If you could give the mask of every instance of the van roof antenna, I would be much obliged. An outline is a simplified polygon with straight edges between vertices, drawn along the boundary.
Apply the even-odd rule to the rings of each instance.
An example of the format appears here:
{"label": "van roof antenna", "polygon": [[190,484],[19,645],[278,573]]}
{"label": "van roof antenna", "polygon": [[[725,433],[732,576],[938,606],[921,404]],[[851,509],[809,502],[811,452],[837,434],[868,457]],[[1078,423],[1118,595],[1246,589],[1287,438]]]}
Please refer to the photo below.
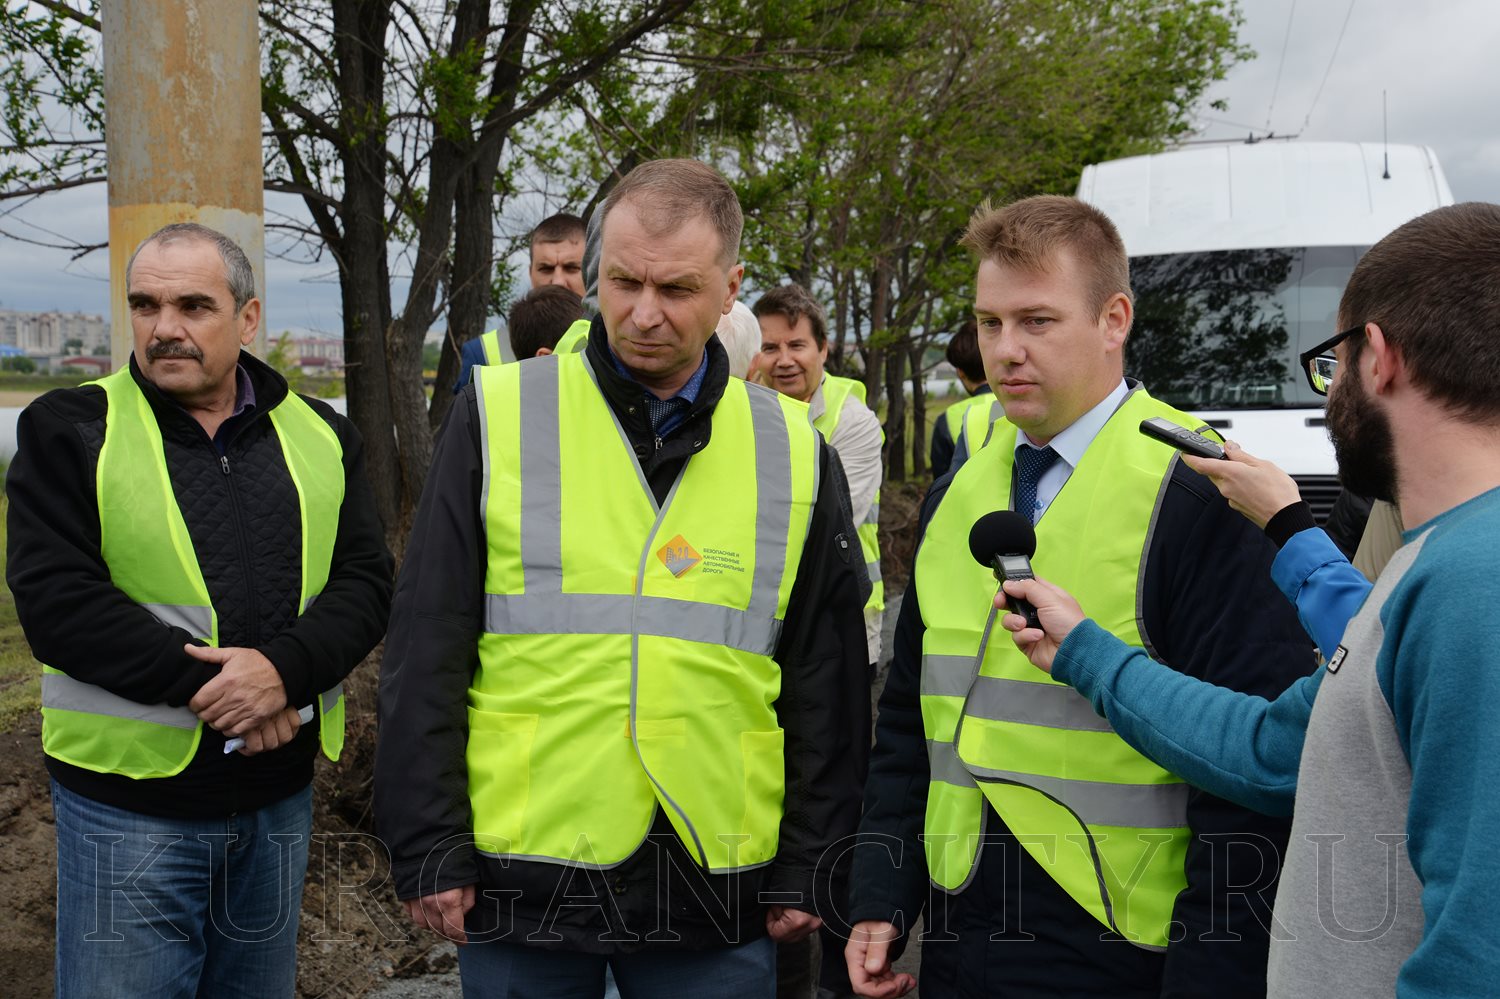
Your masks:
{"label": "van roof antenna", "polygon": [[1382,96],[1383,135],[1384,151],[1384,168],[1382,179],[1390,180],[1391,176],[1389,168],[1388,123],[1387,91],[1383,89]]}

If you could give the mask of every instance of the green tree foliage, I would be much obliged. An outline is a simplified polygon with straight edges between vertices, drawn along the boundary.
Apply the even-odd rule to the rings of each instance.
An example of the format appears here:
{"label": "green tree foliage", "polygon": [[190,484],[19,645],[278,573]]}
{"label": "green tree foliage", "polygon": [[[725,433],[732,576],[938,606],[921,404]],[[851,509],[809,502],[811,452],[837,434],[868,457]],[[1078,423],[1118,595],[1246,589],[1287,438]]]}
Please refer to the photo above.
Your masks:
{"label": "green tree foliage", "polygon": [[[434,322],[448,322],[437,378],[446,385],[458,371],[454,346],[477,334],[517,280],[503,259],[542,215],[565,208],[585,215],[636,162],[664,155],[698,155],[721,167],[736,185],[747,214],[745,254],[753,288],[795,278],[812,286],[830,305],[833,367],[865,378],[874,399],[887,398],[890,472],[900,478],[909,449],[919,471],[924,442],[902,438],[908,423],[922,427],[921,373],[933,342],[967,310],[973,267],[954,243],[977,203],[1072,188],[1082,164],[1160,148],[1183,134],[1205,87],[1241,56],[1234,0],[943,0],[939,2],[798,0],[629,0],[603,5],[544,0],[260,0],[266,189],[299,197],[301,214],[266,219],[273,246],[335,267],[342,296],[350,414],[364,436],[377,502],[395,543],[425,479],[433,427],[452,397],[423,391],[423,338]],[[97,0],[0,0],[0,71],[6,90],[0,110],[0,201],[104,179]],[[405,302],[392,302],[392,274],[411,279]],[[911,378],[915,411],[908,420],[904,383]]]}
{"label": "green tree foliage", "polygon": [[[905,439],[906,426],[924,427],[922,376],[933,343],[970,309],[973,262],[955,246],[972,211],[986,199],[999,203],[1037,193],[1072,193],[1083,164],[1160,149],[1189,131],[1190,113],[1208,85],[1247,52],[1235,42],[1239,13],[1230,0],[947,0],[931,4],[878,3],[832,10],[788,3],[778,46],[841,52],[816,72],[745,78],[754,100],[731,84],[709,92],[637,93],[633,104],[613,103],[601,93],[586,114],[595,151],[582,172],[657,155],[685,154],[709,157],[735,180],[748,217],[743,250],[752,292],[792,279],[811,286],[829,307],[832,369],[863,378],[875,403],[885,397],[889,475],[904,477],[908,450],[919,473],[926,456],[921,432]],[[702,58],[733,64],[739,53],[733,43],[697,41]],[[728,129],[722,123],[749,109],[756,127]],[[915,413],[908,419],[904,383],[910,377]],[[684,119],[683,107],[701,109]]]}
{"label": "green tree foliage", "polygon": [[736,150],[742,172],[763,195],[751,235],[753,276],[759,285],[795,278],[818,287],[831,305],[835,363],[864,374],[872,399],[887,398],[887,464],[892,478],[904,478],[907,449],[920,472],[926,452],[920,431],[907,441],[904,381],[910,375],[916,427],[923,427],[922,356],[934,338],[955,327],[972,302],[973,262],[955,245],[972,211],[986,199],[999,203],[1038,193],[1072,193],[1083,164],[1156,150],[1189,130],[1189,113],[1207,86],[1244,52],[1234,44],[1237,11],[1219,0],[1123,0],[1102,4],[1078,0],[956,0],[923,8],[921,15],[890,24],[902,41],[887,60],[821,75],[760,143]]}
{"label": "green tree foliage", "polygon": [[8,198],[24,197],[93,182],[102,176],[104,123],[102,99],[103,79],[97,51],[98,0],[78,0],[74,7],[58,3],[39,4],[0,0],[0,153],[0,190]]}
{"label": "green tree foliage", "polygon": [[307,380],[296,357],[291,335],[289,331],[284,331],[281,336],[275,339],[265,358],[266,363],[286,379],[290,392],[305,392]]}

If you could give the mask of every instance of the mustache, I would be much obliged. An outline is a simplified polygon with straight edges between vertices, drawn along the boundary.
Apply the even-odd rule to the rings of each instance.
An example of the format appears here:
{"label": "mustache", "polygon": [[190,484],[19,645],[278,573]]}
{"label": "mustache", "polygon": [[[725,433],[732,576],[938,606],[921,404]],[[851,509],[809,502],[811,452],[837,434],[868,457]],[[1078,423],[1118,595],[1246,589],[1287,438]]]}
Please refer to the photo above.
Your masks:
{"label": "mustache", "polygon": [[146,357],[148,361],[167,358],[175,358],[201,360],[203,352],[190,344],[174,341],[155,341],[146,348]]}

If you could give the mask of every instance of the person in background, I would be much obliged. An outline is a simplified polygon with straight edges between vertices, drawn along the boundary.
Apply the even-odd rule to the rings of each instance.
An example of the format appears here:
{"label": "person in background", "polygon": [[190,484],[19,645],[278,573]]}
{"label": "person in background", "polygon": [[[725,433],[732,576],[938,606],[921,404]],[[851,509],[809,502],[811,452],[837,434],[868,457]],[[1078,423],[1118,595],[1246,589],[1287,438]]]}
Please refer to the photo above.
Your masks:
{"label": "person in background", "polygon": [[[377,825],[391,852],[394,883],[412,921],[457,943],[466,996],[598,999],[609,970],[623,995],[737,999],[775,993],[774,942],[799,939],[817,930],[815,887],[820,862],[855,826],[870,723],[869,700],[848,694],[865,681],[864,571],[852,548],[844,478],[801,405],[731,376],[714,325],[731,308],[744,270],[737,260],[743,218],[732,188],[715,169],[690,160],[662,160],[636,166],[604,202],[600,302],[585,350],[478,369],[441,432],[400,577],[382,670],[375,795]],[[552,414],[543,433],[528,432],[527,421]]]}
{"label": "person in background", "polygon": [[1352,562],[1369,580],[1374,581],[1397,550],[1404,544],[1401,514],[1394,504],[1383,500],[1374,502],[1365,524]]}
{"label": "person in background", "polygon": [[509,339],[513,355],[518,359],[550,355],[560,339],[572,325],[583,319],[583,306],[581,298],[570,289],[559,285],[546,285],[532,290],[512,304],[507,321]]}
{"label": "person in background", "polygon": [[158,230],[137,248],[124,273],[134,347],[127,366],[94,383],[49,392],[26,408],[17,427],[19,449],[8,471],[8,579],[21,625],[42,668],[42,741],[52,785],[57,847],[56,994],[60,997],[141,996],[292,997],[295,993],[297,932],[312,820],[312,775],[317,752],[337,760],[344,737],[343,680],[384,635],[394,567],[365,474],[361,439],[351,423],[320,401],[295,395],[278,373],[242,349],[254,341],[262,315],[250,263],[232,239],[202,225],[181,222]]}
{"label": "person in background", "polygon": [[[585,224],[580,217],[560,212],[543,220],[532,232],[529,242],[530,261],[528,275],[532,290],[552,285],[562,286],[582,298],[585,290],[583,271]],[[470,382],[474,365],[501,364],[503,360],[497,331],[491,330],[463,344],[460,349],[461,370],[452,390],[456,394]]]}
{"label": "person in background", "polygon": [[1270,952],[1268,994],[1275,999],[1396,995],[1404,999],[1491,994],[1500,972],[1500,923],[1491,898],[1500,867],[1488,833],[1500,819],[1500,724],[1500,622],[1490,610],[1500,599],[1493,554],[1500,549],[1500,260],[1500,205],[1469,202],[1438,209],[1408,222],[1377,242],[1356,264],[1338,307],[1339,332],[1303,356],[1310,384],[1328,394],[1327,423],[1344,487],[1399,508],[1405,539],[1317,671],[1270,702],[1193,681],[1100,629],[1065,590],[1041,579],[1004,587],[1037,605],[1041,630],[1010,614],[1004,622],[1032,663],[1077,688],[1134,746],[1197,784],[1267,812],[1295,815]]}
{"label": "person in background", "polygon": [[751,310],[740,301],[736,301],[729,312],[720,317],[716,326],[716,332],[728,358],[730,376],[746,379],[752,363],[760,351],[761,337],[759,324]]}
{"label": "person in background", "polygon": [[1202,994],[1207,982],[1224,999],[1262,994],[1269,910],[1287,825],[1199,791],[1135,750],[1075,692],[1046,680],[993,627],[994,576],[969,553],[970,528],[982,515],[1009,508],[1036,525],[1035,569],[1087,592],[1110,629],[1195,677],[1271,697],[1316,666],[1310,644],[1269,578],[1274,546],[1168,447],[1137,432],[1142,419],[1159,416],[1194,429],[1202,423],[1154,399],[1122,370],[1133,311],[1127,256],[1113,223],[1096,209],[1074,198],[1038,197],[975,213],[963,242],[979,257],[974,306],[986,376],[1005,412],[982,449],[932,489],[924,508],[912,581],[903,598],[891,670],[882,698],[850,893],[854,931],[846,955],[856,993],[881,997],[905,994],[915,982],[890,966],[904,933],[923,918],[922,992],[946,996],[1158,996]]}
{"label": "person in background", "polygon": [[873,665],[879,657],[884,596],[881,583],[878,533],[879,495],[883,474],[881,448],[884,436],[878,417],[865,404],[865,384],[856,380],[828,374],[825,369],[828,352],[826,317],[822,306],[802,285],[787,284],[767,292],[751,307],[761,329],[760,353],[754,366],[767,386],[809,405],[811,421],[836,452],[849,485],[853,516],[873,591],[865,610],[869,662]]}
{"label": "person in background", "polygon": [[946,360],[952,367],[967,396],[951,405],[940,414],[934,425],[931,438],[929,467],[935,479],[946,474],[953,460],[955,444],[963,430],[966,415],[976,408],[981,408],[988,414],[990,410],[999,408],[993,393],[985,379],[983,363],[978,346],[976,321],[970,316],[949,341],[945,354]]}

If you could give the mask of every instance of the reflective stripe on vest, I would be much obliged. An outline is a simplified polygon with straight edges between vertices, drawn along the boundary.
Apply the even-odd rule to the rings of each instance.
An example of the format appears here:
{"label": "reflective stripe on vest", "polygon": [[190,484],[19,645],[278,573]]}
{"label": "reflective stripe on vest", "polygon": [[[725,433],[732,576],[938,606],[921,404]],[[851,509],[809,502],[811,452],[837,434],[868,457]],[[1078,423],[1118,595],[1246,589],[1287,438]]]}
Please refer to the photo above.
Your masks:
{"label": "reflective stripe on vest", "polygon": [[987,445],[993,434],[995,424],[1004,418],[1003,405],[991,395],[989,406],[976,405],[965,410],[960,435],[955,446],[956,454],[961,454],[965,460]]}
{"label": "reflective stripe on vest", "polygon": [[[714,411],[712,439],[688,461],[662,504],[657,504],[626,435],[603,397],[584,353],[563,353],[484,370],[476,378],[484,467],[481,491],[487,549],[485,622],[469,698],[468,780],[476,846],[482,853],[586,867],[614,867],[640,847],[659,806],[700,865],[718,873],[767,864],[776,852],[784,783],[783,738],[773,706],[780,691],[780,671],[773,659],[818,489],[818,440],[800,403],[732,378]],[[525,423],[556,413],[556,434],[522,430]]]}
{"label": "reflective stripe on vest", "polygon": [[[168,627],[179,627],[207,645],[218,645],[217,618],[169,477],[160,429],[148,402],[127,367],[97,382],[107,396],[104,440],[96,466],[96,495],[100,518],[101,553],[115,585]],[[196,752],[202,728],[189,708],[139,704],[44,665],[42,684],[43,748],[49,755],[75,766],[142,779],[171,776],[182,771]],[[299,398],[291,394],[268,414],[299,498],[302,563],[300,613],[327,582],[344,483],[341,446],[331,427]],[[341,686],[319,696],[321,744],[325,753],[336,760],[342,746],[344,705]]]}
{"label": "reflective stripe on vest", "polygon": [[[932,770],[925,829],[929,875],[949,892],[963,889],[976,870],[982,829],[982,793],[1036,860],[1079,904],[1101,922],[1144,948],[1165,947],[1175,898],[1185,885],[1187,785],[1127,746],[1085,698],[1034,669],[997,627],[989,599],[997,590],[992,574],[971,560],[958,559],[976,518],[1009,503],[1016,428],[1002,421],[989,430],[990,442],[965,462],[933,516],[914,566],[925,625],[920,700]],[[1200,423],[1136,390],[1113,415],[1039,522],[1035,572],[1073,592],[1099,624],[1131,645],[1147,644],[1137,619],[1138,598],[1157,510],[1176,452],[1137,433],[1140,419],[1158,415],[1192,427]]]}
{"label": "reflective stripe on vest", "polygon": [[[871,595],[865,606],[866,616],[879,616],[885,609],[884,592],[880,561],[879,534],[879,511],[880,491],[877,487],[875,495],[865,515],[856,528],[872,589]],[[826,374],[822,386],[825,408],[813,424],[823,435],[826,441],[831,439],[847,407],[855,402],[863,406],[867,391],[861,381]],[[884,441],[883,428],[881,436]]]}

